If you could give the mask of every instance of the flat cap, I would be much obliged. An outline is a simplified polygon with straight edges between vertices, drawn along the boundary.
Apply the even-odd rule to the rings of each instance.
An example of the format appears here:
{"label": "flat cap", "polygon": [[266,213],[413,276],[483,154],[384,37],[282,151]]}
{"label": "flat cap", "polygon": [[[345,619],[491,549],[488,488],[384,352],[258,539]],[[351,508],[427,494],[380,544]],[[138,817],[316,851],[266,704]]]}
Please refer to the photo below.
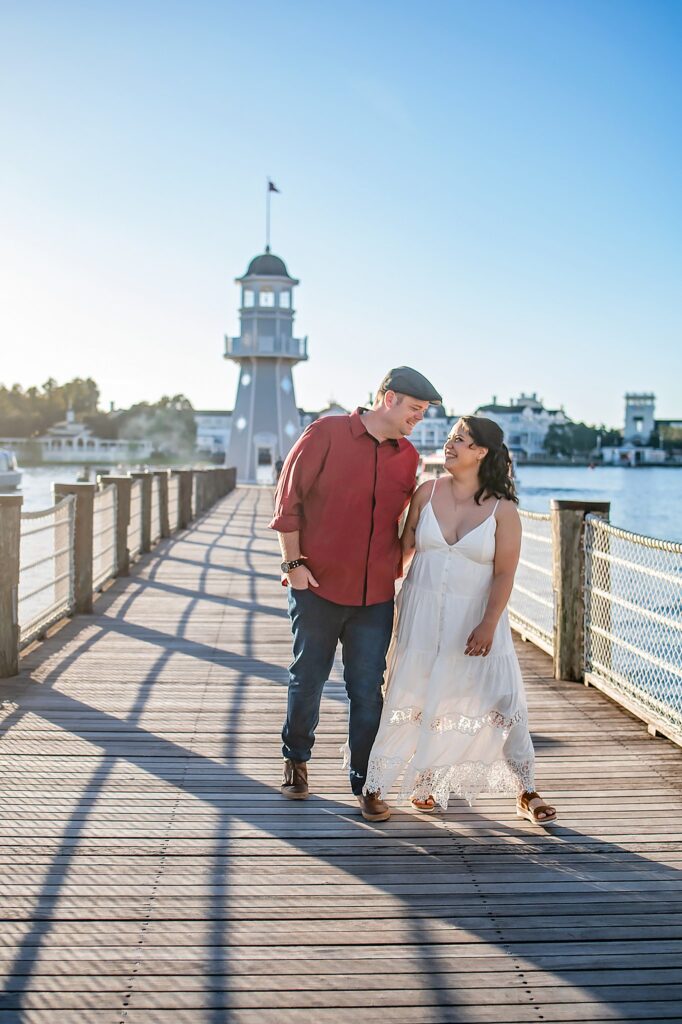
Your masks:
{"label": "flat cap", "polygon": [[442,397],[427,378],[413,368],[406,366],[401,366],[390,370],[386,375],[379,386],[380,391],[390,390],[408,395],[422,401],[427,401],[433,404],[442,404]]}

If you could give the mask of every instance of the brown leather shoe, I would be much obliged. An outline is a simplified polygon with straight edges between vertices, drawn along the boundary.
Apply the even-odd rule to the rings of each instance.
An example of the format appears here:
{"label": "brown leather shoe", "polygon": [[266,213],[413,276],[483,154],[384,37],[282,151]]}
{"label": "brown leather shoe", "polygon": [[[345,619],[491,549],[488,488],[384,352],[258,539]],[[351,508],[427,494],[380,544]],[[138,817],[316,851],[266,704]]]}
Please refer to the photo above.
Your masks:
{"label": "brown leather shoe", "polygon": [[383,801],[378,793],[372,793],[367,795],[363,794],[357,796],[363,818],[369,821],[384,821],[389,819],[391,815],[390,809],[385,801]]}
{"label": "brown leather shoe", "polygon": [[281,794],[289,799],[301,800],[307,799],[309,795],[309,790],[307,776],[307,764],[304,762],[296,762],[291,759],[285,759],[284,764],[284,771],[282,784],[280,788]]}

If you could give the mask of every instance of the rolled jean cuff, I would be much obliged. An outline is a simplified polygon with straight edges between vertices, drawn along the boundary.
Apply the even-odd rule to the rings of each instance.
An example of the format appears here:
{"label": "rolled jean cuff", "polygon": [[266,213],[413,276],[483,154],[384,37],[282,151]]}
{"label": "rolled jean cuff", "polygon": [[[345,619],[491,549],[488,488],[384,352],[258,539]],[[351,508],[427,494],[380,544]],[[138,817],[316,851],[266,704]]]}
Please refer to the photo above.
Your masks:
{"label": "rolled jean cuff", "polygon": [[366,774],[361,774],[350,768],[349,775],[350,783],[353,794],[357,796],[361,795],[366,781]]}

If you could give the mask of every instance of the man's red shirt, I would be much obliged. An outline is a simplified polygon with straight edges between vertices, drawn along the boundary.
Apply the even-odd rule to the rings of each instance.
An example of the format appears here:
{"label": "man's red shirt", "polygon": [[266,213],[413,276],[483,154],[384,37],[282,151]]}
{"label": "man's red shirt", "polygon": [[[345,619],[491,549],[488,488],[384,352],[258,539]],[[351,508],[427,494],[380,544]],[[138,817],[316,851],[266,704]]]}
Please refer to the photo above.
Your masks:
{"label": "man's red shirt", "polygon": [[404,438],[379,442],[366,431],[359,409],[350,415],[323,417],[310,424],[291,449],[284,463],[276,491],[275,514],[269,526],[281,533],[300,531],[301,553],[307,556],[306,564],[320,585],[314,592],[331,602],[353,606],[370,605],[393,599],[395,580],[402,572],[402,558],[398,532],[399,520],[415,488],[418,453],[412,444]]}

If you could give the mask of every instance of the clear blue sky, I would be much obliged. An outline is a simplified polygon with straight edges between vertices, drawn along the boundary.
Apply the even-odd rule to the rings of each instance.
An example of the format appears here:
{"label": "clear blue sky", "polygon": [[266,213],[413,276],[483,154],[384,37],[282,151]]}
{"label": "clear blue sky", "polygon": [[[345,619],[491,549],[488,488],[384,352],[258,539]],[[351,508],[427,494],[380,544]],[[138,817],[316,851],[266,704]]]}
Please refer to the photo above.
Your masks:
{"label": "clear blue sky", "polygon": [[409,362],[433,378],[457,412],[528,389],[583,420],[620,424],[625,390],[655,390],[660,416],[682,416],[681,187],[682,4],[675,0],[535,2],[528,0],[283,2],[60,3],[5,0],[0,9],[0,74],[3,156],[0,162],[0,382],[28,384],[92,374],[106,399],[122,405],[183,390],[197,407],[232,408],[237,369],[222,359],[222,335],[237,333],[235,278],[263,245],[264,179],[269,173],[283,193],[273,198],[273,248],[302,282],[297,292],[297,333],[310,335],[310,362],[295,369],[298,403],[314,409],[332,397],[349,406],[362,402],[389,366]]}

